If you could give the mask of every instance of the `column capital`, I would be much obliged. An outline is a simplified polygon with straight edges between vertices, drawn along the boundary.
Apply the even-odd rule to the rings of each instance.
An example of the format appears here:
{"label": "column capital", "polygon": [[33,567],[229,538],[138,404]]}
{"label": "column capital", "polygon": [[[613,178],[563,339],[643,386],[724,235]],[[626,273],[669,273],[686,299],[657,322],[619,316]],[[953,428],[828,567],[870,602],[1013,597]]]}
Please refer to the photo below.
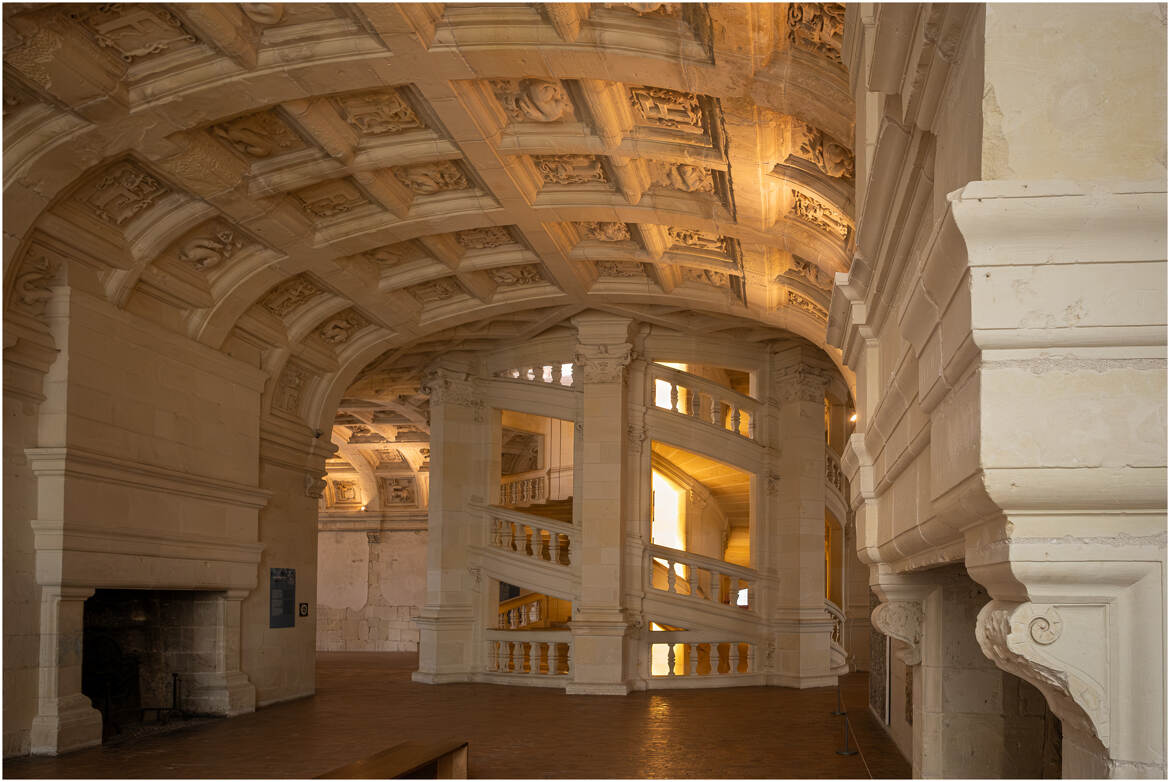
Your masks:
{"label": "column capital", "polygon": [[617,344],[578,344],[575,353],[574,360],[581,368],[586,383],[609,383],[622,381],[624,368],[630,363],[632,356],[632,346],[629,342]]}
{"label": "column capital", "polygon": [[421,389],[429,395],[431,406],[450,404],[459,406],[476,408],[482,406],[474,376],[469,372],[441,365],[432,365],[425,370],[422,378]]}
{"label": "column capital", "polygon": [[823,369],[803,364],[796,364],[776,369],[773,374],[773,383],[776,396],[780,403],[797,401],[808,402],[823,402],[826,390],[831,379],[829,373]]}

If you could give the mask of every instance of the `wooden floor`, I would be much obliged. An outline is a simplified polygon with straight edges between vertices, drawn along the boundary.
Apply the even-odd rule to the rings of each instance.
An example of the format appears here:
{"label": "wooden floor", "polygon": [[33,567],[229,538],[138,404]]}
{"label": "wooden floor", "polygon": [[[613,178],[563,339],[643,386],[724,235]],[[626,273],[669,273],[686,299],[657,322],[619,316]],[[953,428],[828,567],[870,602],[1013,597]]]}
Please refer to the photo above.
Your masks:
{"label": "wooden floor", "polygon": [[841,718],[829,715],[835,706],[834,688],[803,690],[758,687],[638,693],[626,697],[568,696],[559,691],[480,684],[424,685],[409,681],[417,655],[388,653],[320,653],[316,696],[267,708],[228,720],[216,720],[164,735],[146,737],[54,758],[21,758],[3,762],[5,778],[310,778],[403,741],[431,741],[454,738],[470,740],[469,772],[475,778],[899,778],[910,776],[910,767],[865,708],[865,673],[844,677],[843,690],[859,754],[847,758],[836,754],[842,739]]}

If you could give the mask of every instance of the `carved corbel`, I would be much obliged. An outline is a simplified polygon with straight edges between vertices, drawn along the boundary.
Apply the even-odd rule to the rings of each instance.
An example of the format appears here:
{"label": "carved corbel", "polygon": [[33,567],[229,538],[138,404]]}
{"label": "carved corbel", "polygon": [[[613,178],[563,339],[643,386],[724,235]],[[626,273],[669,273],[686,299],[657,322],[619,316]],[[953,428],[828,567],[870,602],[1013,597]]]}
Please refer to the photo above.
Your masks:
{"label": "carved corbel", "polygon": [[891,601],[882,603],[875,608],[871,615],[871,623],[879,632],[907,644],[908,648],[899,653],[899,658],[907,665],[913,666],[921,663],[921,646],[923,623],[923,607],[920,601]]}
{"label": "carved corbel", "polygon": [[[1055,606],[1049,605],[993,600],[981,609],[976,624],[977,639],[983,653],[999,667],[1035,685],[1045,696],[1052,710],[1065,724],[1099,739],[1104,746],[1109,746],[1110,722],[1108,693],[1098,677],[1057,656],[1055,646],[1063,634],[1064,620]],[[1073,650],[1064,645],[1065,658]],[[1103,612],[1105,607],[1093,607]]]}
{"label": "carved corbel", "polygon": [[803,401],[823,403],[825,392],[830,379],[828,373],[820,369],[801,364],[776,371],[774,378],[774,385],[777,390],[777,395],[781,402]]}
{"label": "carved corbel", "polygon": [[483,405],[473,377],[468,373],[439,368],[427,370],[422,379],[421,390],[429,396],[432,409],[438,405],[454,405],[474,409],[474,419],[477,423],[483,421],[482,411]]}

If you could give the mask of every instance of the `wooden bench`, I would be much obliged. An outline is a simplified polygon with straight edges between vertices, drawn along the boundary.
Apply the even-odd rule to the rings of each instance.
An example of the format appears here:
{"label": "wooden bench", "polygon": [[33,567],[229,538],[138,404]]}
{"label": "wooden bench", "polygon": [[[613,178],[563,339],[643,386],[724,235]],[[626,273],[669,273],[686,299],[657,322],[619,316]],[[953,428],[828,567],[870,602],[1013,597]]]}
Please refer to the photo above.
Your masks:
{"label": "wooden bench", "polygon": [[448,740],[450,741],[427,744],[416,742],[403,742],[365,758],[335,769],[316,778],[321,779],[467,779],[468,741]]}

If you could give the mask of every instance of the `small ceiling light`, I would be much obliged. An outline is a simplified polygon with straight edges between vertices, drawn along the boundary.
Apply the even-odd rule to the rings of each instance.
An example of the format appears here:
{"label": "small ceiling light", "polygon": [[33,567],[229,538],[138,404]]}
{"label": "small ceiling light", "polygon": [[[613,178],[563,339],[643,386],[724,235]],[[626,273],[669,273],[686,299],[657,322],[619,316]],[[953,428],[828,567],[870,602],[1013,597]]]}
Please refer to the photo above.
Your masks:
{"label": "small ceiling light", "polygon": [[362,505],[361,507],[361,511],[366,511],[366,505]]}
{"label": "small ceiling light", "polygon": [[856,422],[858,418],[858,414],[855,412],[850,416],[849,420],[852,424]]}

